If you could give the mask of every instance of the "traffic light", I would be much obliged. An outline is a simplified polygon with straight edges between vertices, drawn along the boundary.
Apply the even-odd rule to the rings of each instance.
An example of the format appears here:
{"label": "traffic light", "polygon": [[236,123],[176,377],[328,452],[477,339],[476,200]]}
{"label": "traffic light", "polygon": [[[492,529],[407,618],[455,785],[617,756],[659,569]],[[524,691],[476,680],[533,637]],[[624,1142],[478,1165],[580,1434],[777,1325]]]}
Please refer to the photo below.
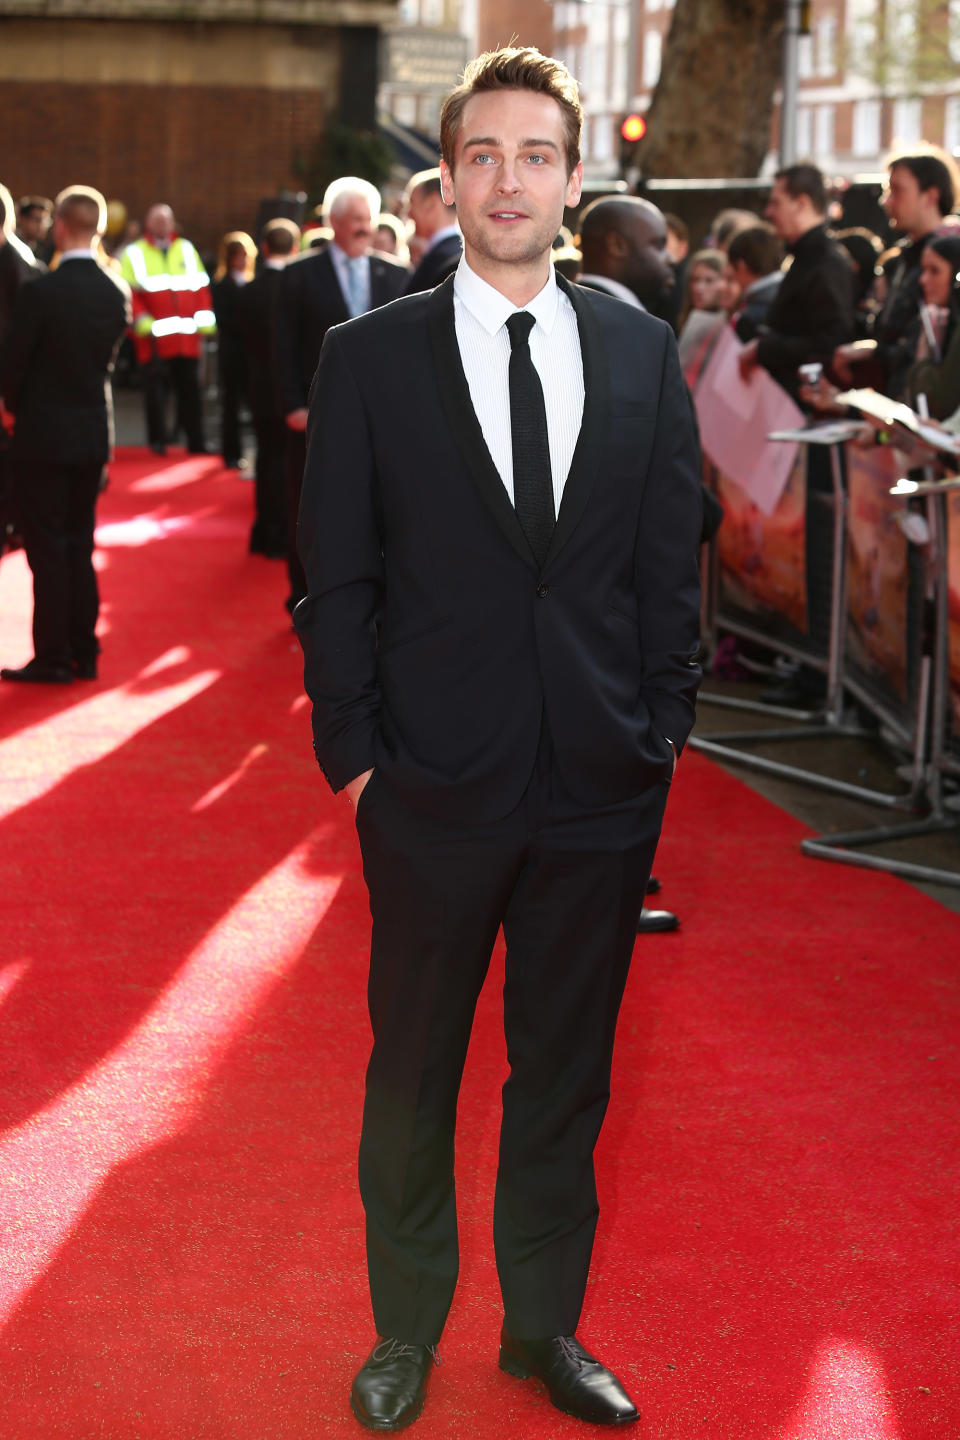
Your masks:
{"label": "traffic light", "polygon": [[620,142],[619,165],[621,177],[626,178],[628,171],[635,168],[637,147],[647,130],[645,118],[640,113],[631,113],[624,116],[620,125]]}

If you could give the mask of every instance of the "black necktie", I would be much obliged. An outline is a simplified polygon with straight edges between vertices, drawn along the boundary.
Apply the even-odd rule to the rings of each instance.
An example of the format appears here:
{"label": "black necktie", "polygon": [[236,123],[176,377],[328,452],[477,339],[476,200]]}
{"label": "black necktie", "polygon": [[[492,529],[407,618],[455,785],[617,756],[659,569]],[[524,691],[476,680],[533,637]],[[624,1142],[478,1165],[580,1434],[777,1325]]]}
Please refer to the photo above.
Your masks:
{"label": "black necktie", "polygon": [[508,317],[506,323],[511,343],[509,378],[513,463],[514,503],[516,514],[540,568],[544,565],[555,525],[555,512],[546,415],[542,387],[530,353],[528,339],[535,320],[529,312],[519,311]]}

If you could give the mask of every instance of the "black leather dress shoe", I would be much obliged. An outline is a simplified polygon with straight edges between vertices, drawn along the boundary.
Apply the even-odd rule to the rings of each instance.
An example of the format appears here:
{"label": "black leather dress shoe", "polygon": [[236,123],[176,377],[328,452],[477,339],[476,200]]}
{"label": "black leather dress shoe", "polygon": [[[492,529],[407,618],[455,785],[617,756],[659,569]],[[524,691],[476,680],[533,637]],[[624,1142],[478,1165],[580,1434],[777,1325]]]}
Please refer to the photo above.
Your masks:
{"label": "black leather dress shoe", "polygon": [[655,876],[651,875],[647,882],[646,893],[650,895],[659,893],[661,889],[661,881]]}
{"label": "black leather dress shoe", "polygon": [[88,680],[96,680],[98,673],[97,656],[92,656],[73,660],[73,666],[74,674],[77,679]]}
{"label": "black leather dress shoe", "polygon": [[533,1341],[519,1341],[512,1338],[504,1328],[501,1335],[499,1369],[518,1378],[538,1377],[547,1388],[550,1400],[556,1408],[585,1422],[603,1425],[627,1424],[638,1420],[638,1409],[616,1376],[598,1361],[572,1336]]}
{"label": "black leather dress shoe", "polygon": [[349,1402],[356,1418],[367,1428],[384,1431],[397,1431],[414,1422],[422,1412],[431,1364],[440,1364],[439,1353],[436,1346],[403,1343],[393,1339],[379,1339],[354,1381]]}
{"label": "black leather dress shoe", "polygon": [[51,664],[34,659],[21,668],[0,668],[0,678],[4,681],[27,683],[62,684],[72,683],[74,676],[73,671],[70,667]]}
{"label": "black leather dress shoe", "polygon": [[679,928],[680,921],[677,915],[671,912],[643,907],[641,913],[637,928],[637,934],[658,933],[673,931]]}

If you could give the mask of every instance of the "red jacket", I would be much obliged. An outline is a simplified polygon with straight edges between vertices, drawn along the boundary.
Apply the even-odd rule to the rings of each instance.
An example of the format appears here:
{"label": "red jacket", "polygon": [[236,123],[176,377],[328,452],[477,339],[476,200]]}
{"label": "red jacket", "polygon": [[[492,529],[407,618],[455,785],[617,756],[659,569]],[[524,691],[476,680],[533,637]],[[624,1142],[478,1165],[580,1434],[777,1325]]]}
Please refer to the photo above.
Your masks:
{"label": "red jacket", "polygon": [[122,273],[132,289],[133,327],[138,363],[145,363],[155,356],[169,358],[178,356],[197,357],[200,352],[200,335],[213,335],[216,330],[208,277],[195,247],[188,240],[174,236],[165,252],[145,237],[127,247],[122,256]]}

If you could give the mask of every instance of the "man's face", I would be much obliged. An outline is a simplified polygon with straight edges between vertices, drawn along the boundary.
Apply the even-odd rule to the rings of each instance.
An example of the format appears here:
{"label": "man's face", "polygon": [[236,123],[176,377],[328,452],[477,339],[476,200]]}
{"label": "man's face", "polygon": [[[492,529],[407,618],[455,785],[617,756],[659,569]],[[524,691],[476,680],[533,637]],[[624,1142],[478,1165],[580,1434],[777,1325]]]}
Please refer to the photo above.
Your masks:
{"label": "man's face", "polygon": [[353,258],[365,255],[373,245],[374,238],[373,223],[374,219],[369,202],[362,194],[344,195],[328,222],[333,231],[334,241],[344,253]]}
{"label": "man's face", "polygon": [[172,211],[169,206],[161,205],[152,207],[146,218],[146,229],[154,239],[163,242],[169,239],[174,230],[174,219]]}
{"label": "man's face", "polygon": [[791,195],[782,179],[777,179],[774,183],[772,191],[764,213],[782,240],[788,244],[798,239],[804,231],[804,219],[806,212],[803,202],[805,197],[795,197]]}
{"label": "man's face", "polygon": [[45,239],[51,222],[50,217],[43,207],[34,207],[20,217],[19,232],[22,239],[29,245],[38,245]]}
{"label": "man's face", "polygon": [[438,198],[435,193],[430,193],[421,185],[411,193],[407,206],[407,218],[413,223],[415,235],[428,239],[437,227],[435,214]]}
{"label": "man's face", "polygon": [[926,233],[930,227],[926,192],[921,191],[918,181],[909,169],[903,166],[894,166],[890,172],[887,186],[882,197],[882,205],[895,228],[910,235],[918,236]]}
{"label": "man's face", "polygon": [[547,257],[562,222],[564,206],[579,202],[583,166],[568,174],[561,107],[552,97],[523,90],[506,90],[474,94],[465,105],[457,138],[454,170],[441,163],[444,202],[456,204],[468,262],[482,273],[507,264],[530,265]]}
{"label": "man's face", "polygon": [[665,297],[675,284],[675,276],[669,262],[666,226],[662,216],[652,207],[625,217],[620,224],[620,235],[627,245],[618,278],[632,291],[649,310],[657,312]]}

